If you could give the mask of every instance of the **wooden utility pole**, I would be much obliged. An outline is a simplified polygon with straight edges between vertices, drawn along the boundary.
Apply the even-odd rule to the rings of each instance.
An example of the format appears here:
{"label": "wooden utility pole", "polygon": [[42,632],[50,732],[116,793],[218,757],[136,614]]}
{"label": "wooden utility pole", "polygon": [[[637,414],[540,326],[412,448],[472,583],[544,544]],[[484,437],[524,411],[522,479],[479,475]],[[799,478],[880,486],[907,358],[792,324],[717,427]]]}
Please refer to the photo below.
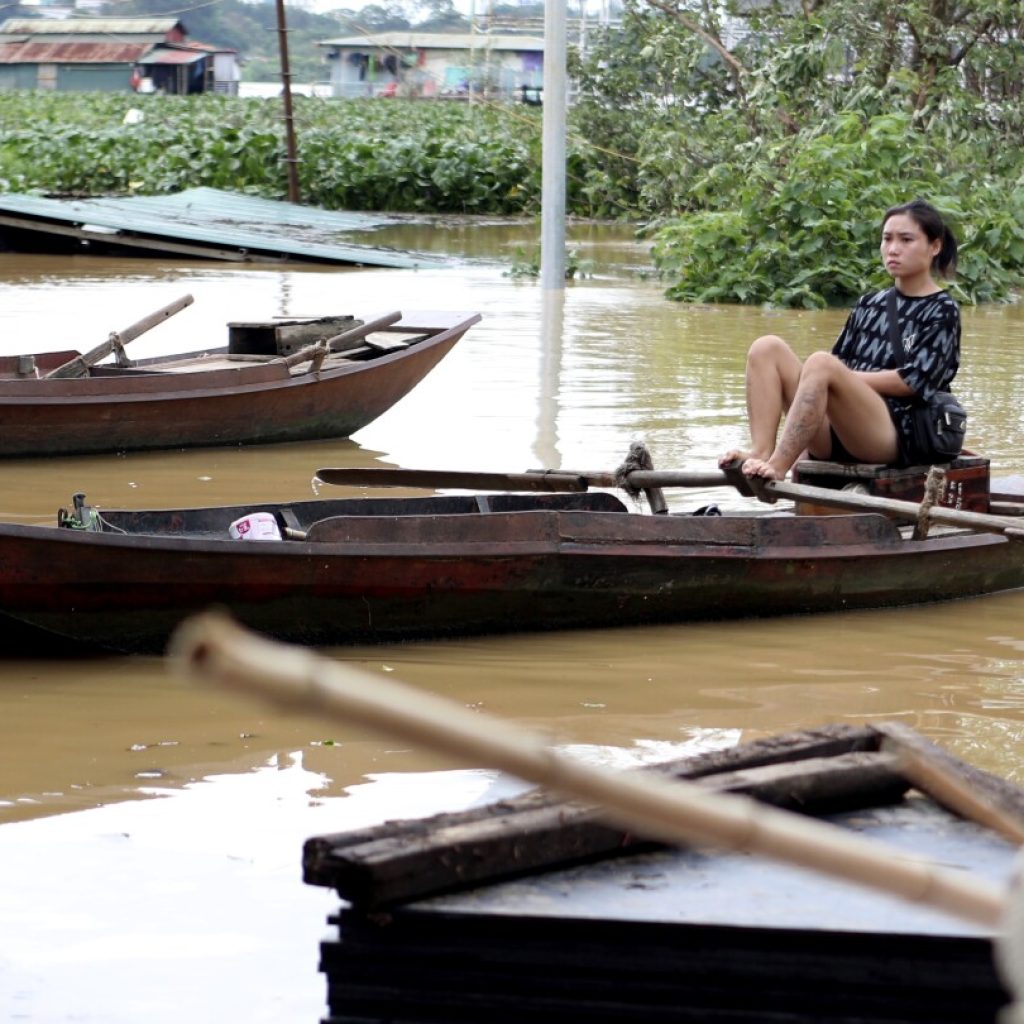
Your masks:
{"label": "wooden utility pole", "polygon": [[298,177],[298,162],[291,91],[291,75],[289,63],[286,22],[284,0],[276,0],[277,24],[282,91],[287,155],[286,159],[288,175],[288,197],[290,202],[298,204],[300,200]]}

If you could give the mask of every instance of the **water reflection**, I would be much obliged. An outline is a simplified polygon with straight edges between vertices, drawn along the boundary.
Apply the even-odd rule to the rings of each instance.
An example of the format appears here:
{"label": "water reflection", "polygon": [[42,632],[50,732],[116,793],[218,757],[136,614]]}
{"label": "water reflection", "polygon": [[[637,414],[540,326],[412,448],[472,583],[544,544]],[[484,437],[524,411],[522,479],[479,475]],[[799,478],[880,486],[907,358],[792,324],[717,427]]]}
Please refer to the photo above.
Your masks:
{"label": "water reflection", "polygon": [[542,311],[540,341],[541,355],[538,396],[537,435],[533,451],[541,468],[562,469],[561,457],[559,449],[558,424],[560,410],[561,372],[563,357],[562,343],[564,331],[565,294],[563,290],[545,289],[542,298]]}

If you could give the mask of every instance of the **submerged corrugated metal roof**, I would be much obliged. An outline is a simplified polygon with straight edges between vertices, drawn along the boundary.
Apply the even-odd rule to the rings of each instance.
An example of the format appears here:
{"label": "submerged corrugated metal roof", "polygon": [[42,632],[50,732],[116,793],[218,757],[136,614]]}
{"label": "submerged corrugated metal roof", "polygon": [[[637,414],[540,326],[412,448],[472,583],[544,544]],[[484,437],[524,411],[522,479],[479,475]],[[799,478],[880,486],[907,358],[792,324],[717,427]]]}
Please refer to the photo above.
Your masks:
{"label": "submerged corrugated metal roof", "polygon": [[58,200],[23,194],[0,194],[0,233],[7,227],[46,233],[50,224],[55,234],[98,239],[129,248],[138,248],[152,256],[166,242],[166,252],[225,259],[280,258],[321,262],[404,268],[447,265],[454,261],[444,256],[345,242],[345,233],[362,232],[402,222],[406,219],[395,215],[330,211],[207,188],[198,188],[167,196]]}
{"label": "submerged corrugated metal roof", "polygon": [[32,41],[22,43],[6,42],[0,39],[0,64],[39,63],[90,63],[94,64],[135,63],[152,48],[149,42],[136,43],[114,42],[54,42]]}
{"label": "submerged corrugated metal roof", "polygon": [[8,19],[0,23],[0,34],[41,35],[56,35],[89,34],[98,36],[109,35],[136,35],[143,34],[163,37],[181,24],[177,18],[97,18],[65,19],[29,18]]}

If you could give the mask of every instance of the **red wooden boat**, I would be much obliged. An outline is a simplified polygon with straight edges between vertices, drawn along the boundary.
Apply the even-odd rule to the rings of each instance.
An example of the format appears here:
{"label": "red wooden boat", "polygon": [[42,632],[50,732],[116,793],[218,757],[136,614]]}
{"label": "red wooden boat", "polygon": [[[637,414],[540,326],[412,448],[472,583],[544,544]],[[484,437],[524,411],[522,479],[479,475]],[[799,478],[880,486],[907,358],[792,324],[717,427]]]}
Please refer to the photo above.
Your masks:
{"label": "red wooden boat", "polygon": [[130,361],[119,344],[99,346],[104,356],[113,349],[120,356],[117,363],[97,363],[73,350],[0,358],[0,457],[21,457],[292,441],[348,436],[383,414],[421,381],[480,317],[473,313],[395,313],[365,321],[348,316],[228,324],[228,346],[164,358]]}
{"label": "red wooden boat", "polygon": [[[1010,535],[942,526],[915,540],[911,528],[879,514],[801,515],[764,509],[724,515],[649,515],[632,512],[611,492],[455,495],[416,498],[354,498],[245,506],[164,510],[91,509],[79,496],[74,510],[59,517],[64,528],[0,524],[0,611],[7,617],[3,648],[11,653],[29,625],[81,642],[127,651],[160,651],[174,627],[189,613],[217,603],[255,630],[288,640],[320,646],[492,632],[618,626],[899,606],[967,597],[1024,587],[1024,544],[1011,530],[1022,518],[1006,514]],[[261,513],[280,540],[233,540],[239,519],[257,523]],[[1004,501],[998,506],[1018,514],[1024,506]],[[990,512],[981,519],[1004,521]]]}

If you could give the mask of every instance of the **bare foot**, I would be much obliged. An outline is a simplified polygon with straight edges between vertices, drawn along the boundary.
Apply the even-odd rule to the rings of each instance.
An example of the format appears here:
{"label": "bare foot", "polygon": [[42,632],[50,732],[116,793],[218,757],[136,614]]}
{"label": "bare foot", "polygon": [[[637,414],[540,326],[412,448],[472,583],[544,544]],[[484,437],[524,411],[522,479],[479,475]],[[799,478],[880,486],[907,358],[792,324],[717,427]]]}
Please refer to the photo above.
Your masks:
{"label": "bare foot", "polygon": [[732,464],[741,464],[751,459],[766,459],[769,453],[761,454],[756,452],[739,449],[732,449],[719,457],[718,462],[719,468],[723,469]]}
{"label": "bare foot", "polygon": [[769,460],[751,457],[745,460],[741,466],[741,470],[745,476],[752,477],[757,477],[768,480],[780,480],[784,478],[785,473],[779,473]]}

